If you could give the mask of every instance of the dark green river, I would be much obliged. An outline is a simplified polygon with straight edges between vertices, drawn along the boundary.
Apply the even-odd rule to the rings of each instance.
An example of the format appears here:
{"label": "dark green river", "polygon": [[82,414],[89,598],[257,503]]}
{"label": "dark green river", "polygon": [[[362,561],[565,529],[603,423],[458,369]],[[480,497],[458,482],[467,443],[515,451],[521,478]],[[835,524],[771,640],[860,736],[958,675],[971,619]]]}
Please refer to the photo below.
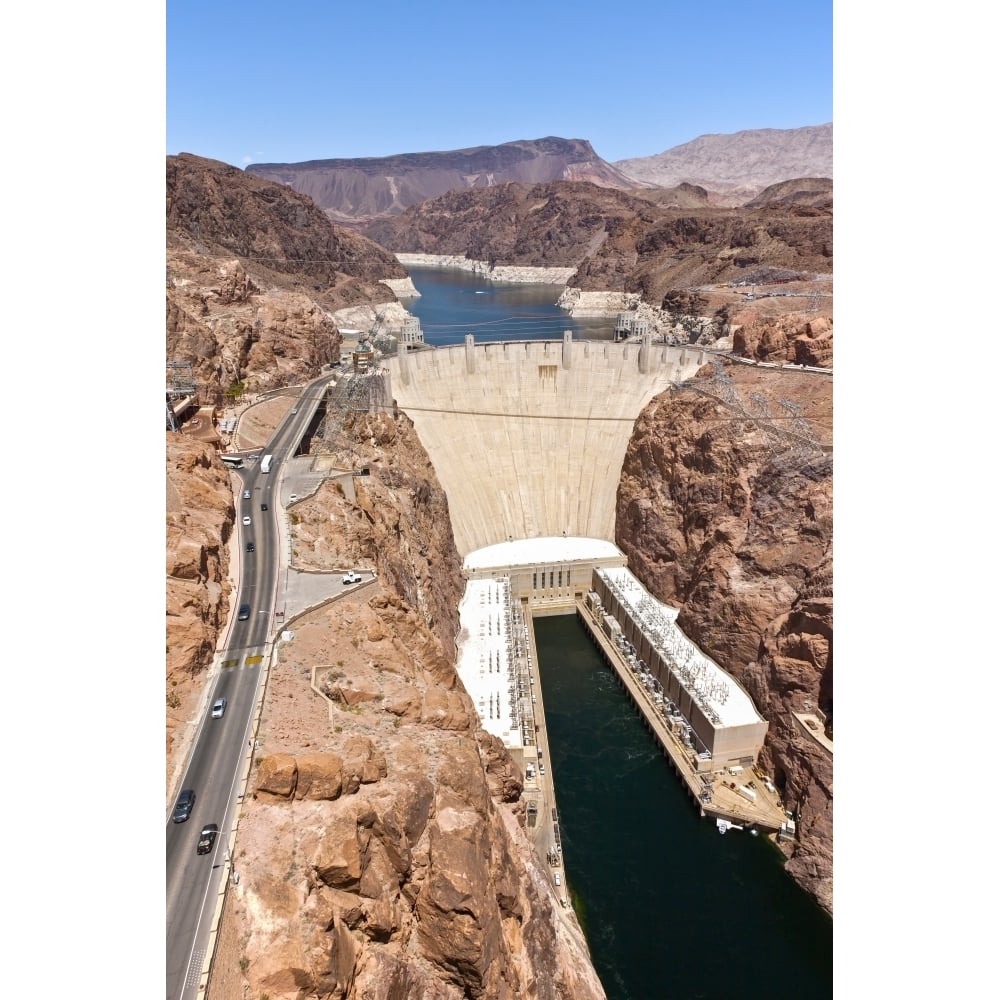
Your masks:
{"label": "dark green river", "polygon": [[783,994],[801,1000],[832,997],[832,920],[782,871],[782,856],[766,838],[735,830],[720,836],[713,821],[701,817],[576,616],[537,618],[535,632],[567,882],[597,970],[610,1000],[715,1000],[770,998]]}

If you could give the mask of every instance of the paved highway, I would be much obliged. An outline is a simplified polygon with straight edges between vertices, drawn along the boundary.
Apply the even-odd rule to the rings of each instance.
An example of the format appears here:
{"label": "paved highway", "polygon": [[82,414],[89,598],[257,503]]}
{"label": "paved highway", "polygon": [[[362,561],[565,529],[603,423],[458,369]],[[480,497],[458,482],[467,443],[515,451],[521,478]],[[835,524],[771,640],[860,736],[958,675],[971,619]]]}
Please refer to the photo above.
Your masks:
{"label": "paved highway", "polygon": [[[189,819],[183,823],[172,823],[173,801],[166,825],[166,993],[168,1000],[193,1000],[198,994],[198,985],[208,960],[209,934],[223,878],[231,876],[226,864],[240,783],[250,755],[255,709],[267,660],[280,562],[280,541],[277,518],[278,485],[283,461],[291,455],[314,414],[323,387],[333,376],[327,375],[309,384],[302,392],[296,413],[289,413],[260,455],[273,454],[272,471],[263,474],[258,460],[240,471],[242,480],[237,507],[237,531],[230,550],[240,561],[240,585],[234,599],[229,635],[204,717],[200,722],[187,769],[178,789],[193,789],[197,796]],[[211,853],[197,856],[196,848],[202,826],[216,822],[221,830]],[[220,696],[229,702],[222,719],[210,718],[211,703]],[[251,608],[248,620],[237,621],[236,610],[244,602]],[[252,540],[255,551],[248,554],[246,544]],[[252,518],[249,526],[242,523],[244,515]]]}

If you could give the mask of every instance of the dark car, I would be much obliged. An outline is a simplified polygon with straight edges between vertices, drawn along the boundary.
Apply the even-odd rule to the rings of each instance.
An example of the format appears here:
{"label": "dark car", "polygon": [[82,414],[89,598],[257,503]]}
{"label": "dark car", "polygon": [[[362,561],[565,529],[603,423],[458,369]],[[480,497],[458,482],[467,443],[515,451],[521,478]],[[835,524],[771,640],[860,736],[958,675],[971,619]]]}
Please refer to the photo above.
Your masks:
{"label": "dark car", "polygon": [[202,828],[197,847],[197,854],[202,855],[210,853],[216,840],[219,830],[218,824],[208,824]]}
{"label": "dark car", "polygon": [[177,801],[173,815],[173,823],[181,823],[187,821],[191,814],[195,800],[195,792],[190,789],[184,789],[180,794]]}
{"label": "dark car", "polygon": [[247,620],[250,615],[250,605],[245,603],[240,605],[238,612],[238,620],[243,621]]}
{"label": "dark car", "polygon": [[261,510],[263,511],[267,511],[268,509],[268,505],[265,501],[264,503],[261,503]]}
{"label": "dark car", "polygon": [[246,551],[249,553],[253,553],[255,550],[255,545],[253,541],[247,542],[246,547]]}

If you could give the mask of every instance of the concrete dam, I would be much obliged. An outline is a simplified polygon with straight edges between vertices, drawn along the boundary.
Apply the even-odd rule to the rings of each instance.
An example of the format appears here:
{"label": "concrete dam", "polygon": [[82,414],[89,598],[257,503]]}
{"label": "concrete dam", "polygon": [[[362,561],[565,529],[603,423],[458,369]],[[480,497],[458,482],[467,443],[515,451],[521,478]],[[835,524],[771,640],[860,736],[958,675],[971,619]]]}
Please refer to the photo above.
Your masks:
{"label": "concrete dam", "polygon": [[[476,344],[470,334],[463,345],[398,354],[384,361],[395,404],[411,419],[447,496],[452,526],[467,583],[461,606],[457,670],[485,729],[501,740],[525,771],[525,793],[540,818],[554,813],[554,790],[544,768],[547,739],[531,621],[538,616],[576,613],[582,618],[703,812],[777,831],[785,819],[780,807],[748,787],[741,794],[723,786],[722,769],[730,766],[733,776],[754,764],[768,728],[748,693],[674,626],[678,611],[656,601],[627,569],[627,559],[614,543],[617,488],[636,417],[655,395],[695,375],[709,360],[705,350],[634,342],[574,341],[568,331],[562,340]],[[533,835],[541,858],[559,850],[539,825]]]}
{"label": "concrete dam", "polygon": [[402,351],[384,362],[390,376],[391,393],[398,407],[411,419],[447,496],[456,545],[463,560],[474,551],[499,544],[545,538],[584,538],[614,541],[616,495],[624,458],[636,418],[649,401],[672,384],[691,378],[709,357],[703,349],[622,342],[574,341],[568,331],[561,340],[476,344],[470,334],[463,345],[413,352]]}

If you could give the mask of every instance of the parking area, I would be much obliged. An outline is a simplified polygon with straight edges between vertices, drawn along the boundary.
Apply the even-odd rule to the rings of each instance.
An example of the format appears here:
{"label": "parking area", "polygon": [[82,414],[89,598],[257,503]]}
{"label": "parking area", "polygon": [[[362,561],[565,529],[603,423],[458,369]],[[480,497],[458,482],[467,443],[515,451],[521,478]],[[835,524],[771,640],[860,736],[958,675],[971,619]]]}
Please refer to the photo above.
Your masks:
{"label": "parking area", "polygon": [[343,581],[346,571],[340,570],[331,573],[301,572],[291,569],[282,572],[277,608],[279,625],[292,620],[303,613],[347,592],[354,591],[371,584],[375,579],[375,575],[372,571],[357,567],[355,571],[359,578],[358,582],[345,584]]}
{"label": "parking area", "polygon": [[310,455],[286,460],[283,467],[280,489],[280,501],[282,506],[287,508],[314,494],[329,476],[329,470],[322,468],[315,468],[315,459]]}

